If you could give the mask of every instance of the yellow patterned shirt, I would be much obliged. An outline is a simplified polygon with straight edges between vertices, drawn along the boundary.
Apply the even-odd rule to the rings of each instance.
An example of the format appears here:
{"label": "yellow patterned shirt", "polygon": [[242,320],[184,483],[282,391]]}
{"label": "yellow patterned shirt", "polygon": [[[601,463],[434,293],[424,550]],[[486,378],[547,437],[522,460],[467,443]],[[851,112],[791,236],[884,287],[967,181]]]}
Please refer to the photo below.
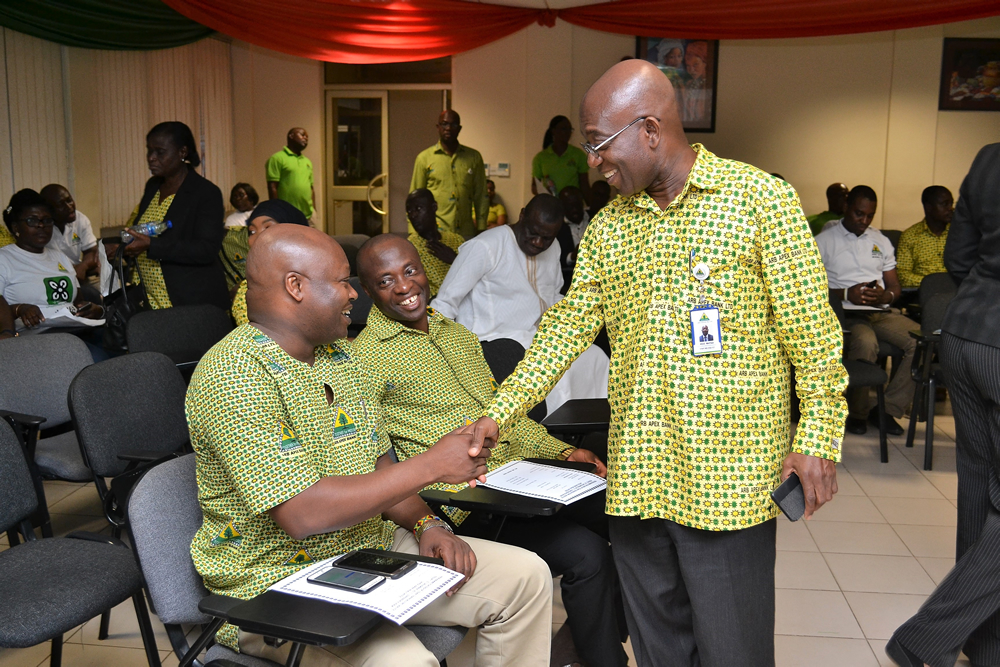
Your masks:
{"label": "yellow patterned shirt", "polygon": [[[137,257],[140,280],[143,284],[150,307],[154,309],[170,308],[172,305],[164,279],[159,261],[149,258],[145,251]],[[142,223],[163,221],[175,195],[170,195],[161,202],[158,191],[141,217],[137,220],[138,204],[134,210],[126,226],[131,226]]]}
{"label": "yellow patterned shirt", "polygon": [[246,299],[247,285],[247,281],[243,280],[240,284],[234,297],[231,309],[231,314],[237,326],[249,323]]}
{"label": "yellow patterned shirt", "polygon": [[246,269],[246,262],[249,250],[248,237],[248,227],[242,226],[228,228],[223,239],[220,257],[226,277],[228,289],[232,289],[245,279]]}
{"label": "yellow patterned shirt", "polygon": [[[430,291],[430,298],[436,296],[451,266],[440,260],[427,248],[427,240],[412,231],[407,238],[416,248],[428,279]],[[465,240],[462,236],[444,229],[439,229],[442,243],[456,251]]]}
{"label": "yellow patterned shirt", "polygon": [[950,227],[950,223],[939,237],[929,229],[925,219],[904,231],[900,237],[896,255],[897,263],[896,269],[901,286],[905,288],[919,287],[922,280],[926,275],[947,272],[942,259]]}
{"label": "yellow patterned shirt", "polygon": [[2,247],[16,243],[15,242],[15,238],[7,228],[6,225],[0,225],[0,247]]}
{"label": "yellow patterned shirt", "polygon": [[[429,309],[428,333],[409,328],[387,317],[375,306],[370,312],[366,327],[352,343],[352,351],[365,368],[373,383],[372,394],[381,406],[389,435],[400,460],[420,454],[448,433],[473,421],[480,416],[493,399],[497,385],[485,360],[479,339],[463,326]],[[549,435],[544,427],[524,415],[516,419],[506,433],[506,437],[492,452],[487,465],[492,470],[511,461],[534,457],[555,459],[568,445]],[[435,484],[434,488],[458,491],[467,485]]]}
{"label": "yellow patterned shirt", "polygon": [[[359,548],[390,548],[394,526],[377,516],[340,531],[294,540],[272,520],[267,511],[300,493],[327,476],[367,474],[374,471],[376,459],[390,447],[381,425],[378,405],[369,398],[368,381],[348,351],[346,342],[316,348],[312,367],[289,356],[275,342],[250,325],[242,325],[213,347],[200,362],[187,392],[186,409],[192,445],[196,453],[199,500],[205,518],[190,547],[194,563],[210,591],[247,600],[309,563]],[[237,628],[226,625],[218,634],[219,642],[236,649]],[[327,403],[323,384],[331,386],[334,404]]]}
{"label": "yellow patterned shirt", "polygon": [[[778,515],[769,494],[778,484],[782,463],[789,450],[839,461],[846,407],[842,394],[848,377],[841,363],[842,331],[829,305],[826,275],[795,191],[786,183],[748,165],[717,157],[696,143],[697,158],[680,195],[663,211],[647,193],[618,198],[600,211],[585,232],[569,293],[546,312],[525,358],[500,389],[487,412],[501,426],[501,438],[513,419],[547,392],[605,324],[611,343],[609,397],[612,413],[609,437],[607,513],[620,516],[658,517],[703,530],[735,530],[759,524]],[[721,310],[722,354],[693,357],[690,309],[703,301],[691,267],[692,251],[695,263],[706,263],[711,271],[704,282],[705,300]],[[790,432],[790,361],[796,372],[802,415],[793,444]]]}

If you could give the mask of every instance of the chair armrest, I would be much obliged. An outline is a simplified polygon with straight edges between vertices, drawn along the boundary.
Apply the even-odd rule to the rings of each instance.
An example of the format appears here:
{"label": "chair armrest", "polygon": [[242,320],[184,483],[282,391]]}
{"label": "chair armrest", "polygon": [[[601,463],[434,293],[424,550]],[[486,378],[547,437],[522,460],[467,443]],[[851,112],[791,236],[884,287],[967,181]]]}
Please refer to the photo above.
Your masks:
{"label": "chair armrest", "polygon": [[213,594],[204,598],[200,601],[198,606],[200,611],[217,618],[228,619],[230,610],[246,601],[244,600],[228,596]]}
{"label": "chair armrest", "polygon": [[910,331],[909,333],[910,337],[920,342],[939,342],[941,338],[941,333],[936,333],[926,334],[919,332]]}
{"label": "chair armrest", "polygon": [[544,465],[592,473],[596,470],[596,465],[591,463],[574,461],[565,461],[554,459],[532,458],[527,458],[523,461]]}
{"label": "chair armrest", "polygon": [[449,506],[468,511],[476,511],[525,518],[537,516],[552,516],[564,506],[560,503],[507,492],[480,486],[455,492],[450,492],[432,489],[421,491],[419,496],[432,506]]}
{"label": "chair armrest", "polygon": [[0,417],[17,424],[25,426],[39,426],[47,420],[45,417],[31,415],[4,410],[0,410]]}
{"label": "chair armrest", "polygon": [[144,463],[156,461],[167,456],[177,456],[177,452],[167,452],[147,450],[133,450],[118,455],[117,458],[122,461],[140,463]]}
{"label": "chair armrest", "polygon": [[78,539],[88,541],[101,543],[128,548],[128,546],[122,540],[108,535],[87,531],[73,531],[64,536],[69,539]]}

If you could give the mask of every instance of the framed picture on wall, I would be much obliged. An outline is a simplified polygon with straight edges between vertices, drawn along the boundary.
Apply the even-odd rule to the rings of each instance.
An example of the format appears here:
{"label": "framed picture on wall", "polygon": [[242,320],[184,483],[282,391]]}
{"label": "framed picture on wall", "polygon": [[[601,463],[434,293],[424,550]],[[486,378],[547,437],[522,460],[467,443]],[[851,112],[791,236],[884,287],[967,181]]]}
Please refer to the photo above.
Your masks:
{"label": "framed picture on wall", "polygon": [[673,85],[685,132],[715,132],[718,60],[719,40],[693,40],[658,37],[636,37],[636,57],[651,62],[660,69]]}
{"label": "framed picture on wall", "polygon": [[939,100],[939,110],[961,110],[1000,111],[1000,39],[945,38],[944,41]]}

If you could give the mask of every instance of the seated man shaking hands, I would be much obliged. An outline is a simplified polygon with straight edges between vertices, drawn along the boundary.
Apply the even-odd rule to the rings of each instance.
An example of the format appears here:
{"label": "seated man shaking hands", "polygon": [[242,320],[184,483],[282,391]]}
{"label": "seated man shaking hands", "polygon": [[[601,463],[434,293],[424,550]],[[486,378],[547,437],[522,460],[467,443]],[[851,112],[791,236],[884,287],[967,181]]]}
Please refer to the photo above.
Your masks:
{"label": "seated man shaking hands", "polygon": [[[445,565],[466,575],[464,582],[413,617],[412,624],[479,627],[476,665],[548,666],[551,628],[551,579],[545,563],[527,551],[481,540],[456,538],[440,520],[425,520],[431,511],[415,493],[432,483],[463,484],[486,473],[486,456],[469,457],[470,436],[460,429],[445,435],[422,455],[394,464],[387,453],[390,445],[379,405],[365,391],[369,385],[345,341],[351,303],[357,295],[350,285],[348,260],[338,244],[320,231],[295,225],[279,225],[264,232],[249,254],[247,265],[249,323],[238,327],[201,360],[185,400],[191,437],[197,458],[197,478],[204,523],[191,544],[193,560],[209,591],[248,599],[309,563],[359,548],[382,548],[443,558]],[[346,647],[307,647],[302,665],[435,666],[439,663],[407,628],[384,622],[369,637]],[[219,642],[245,653],[285,663],[290,645],[272,646],[261,637],[225,625],[216,636]]]}
{"label": "seated man shaking hands", "polygon": [[[430,296],[428,280],[415,247],[408,241],[388,234],[371,238],[359,251],[357,263],[362,286],[378,307],[371,310],[366,327],[351,346],[372,380],[375,397],[382,407],[387,431],[401,460],[412,461],[431,452],[440,437],[477,419],[492,399],[497,387],[476,336],[471,331],[426,307]],[[616,571],[608,542],[604,492],[570,504],[554,516],[531,519],[508,519],[498,540],[536,552],[562,580],[562,594],[575,647],[586,665],[609,667],[628,664],[622,644],[626,634]],[[509,439],[494,446],[488,465],[492,470],[510,461],[531,457],[593,462],[603,477],[606,466],[590,451],[573,448],[548,435],[544,427],[524,416],[510,428]],[[437,488],[461,488],[447,481]],[[465,520],[464,512],[455,516]]]}

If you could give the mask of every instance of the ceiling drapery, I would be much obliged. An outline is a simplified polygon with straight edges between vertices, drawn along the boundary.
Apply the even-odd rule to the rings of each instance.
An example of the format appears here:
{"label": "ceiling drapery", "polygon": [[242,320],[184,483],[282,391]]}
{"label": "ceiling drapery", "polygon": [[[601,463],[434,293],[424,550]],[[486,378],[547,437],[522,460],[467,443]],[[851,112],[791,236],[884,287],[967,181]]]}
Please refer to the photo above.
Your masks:
{"label": "ceiling drapery", "polygon": [[14,2],[0,2],[0,25],[32,36],[70,46],[110,50],[153,50],[179,46],[197,41],[211,34],[211,29],[178,13],[160,0],[18,0]]}

